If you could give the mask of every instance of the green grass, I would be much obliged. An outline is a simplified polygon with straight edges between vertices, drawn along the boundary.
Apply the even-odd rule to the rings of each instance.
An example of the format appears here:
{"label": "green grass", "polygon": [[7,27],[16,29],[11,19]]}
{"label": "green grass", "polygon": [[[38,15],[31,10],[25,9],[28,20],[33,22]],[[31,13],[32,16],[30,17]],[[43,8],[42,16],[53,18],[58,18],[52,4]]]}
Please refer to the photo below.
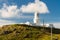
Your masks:
{"label": "green grass", "polygon": [[[38,27],[25,25],[15,24],[11,25],[4,25],[4,26],[0,28],[0,40],[51,40],[50,32],[50,28],[46,28],[46,26],[44,30],[43,27]],[[55,33],[58,32],[60,29],[57,29],[53,28],[53,40],[57,38],[59,40],[60,40],[60,31],[59,33]]]}

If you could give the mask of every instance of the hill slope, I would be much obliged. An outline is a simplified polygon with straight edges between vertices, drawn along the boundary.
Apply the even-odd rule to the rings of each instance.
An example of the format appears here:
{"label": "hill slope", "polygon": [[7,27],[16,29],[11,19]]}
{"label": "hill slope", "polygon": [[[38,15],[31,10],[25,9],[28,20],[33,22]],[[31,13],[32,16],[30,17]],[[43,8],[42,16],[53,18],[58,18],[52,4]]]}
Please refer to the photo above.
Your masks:
{"label": "hill slope", "polygon": [[[42,28],[44,27],[40,27],[36,26],[38,27],[34,26],[31,26],[18,24],[13,24],[15,25],[5,25],[1,28],[0,29],[0,40],[51,40],[50,28],[45,28],[47,27]],[[53,40],[57,38],[58,39],[60,40],[60,30],[59,32],[60,29],[57,29],[53,28]]]}

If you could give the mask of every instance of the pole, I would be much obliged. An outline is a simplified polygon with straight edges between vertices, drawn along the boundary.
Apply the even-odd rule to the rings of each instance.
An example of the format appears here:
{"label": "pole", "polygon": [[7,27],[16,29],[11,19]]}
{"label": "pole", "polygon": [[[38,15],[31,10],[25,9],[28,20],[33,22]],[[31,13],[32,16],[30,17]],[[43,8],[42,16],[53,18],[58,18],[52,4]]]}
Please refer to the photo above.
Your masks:
{"label": "pole", "polygon": [[44,22],[44,18],[43,20],[43,30],[45,30],[45,29],[44,26],[45,28]]}
{"label": "pole", "polygon": [[43,27],[44,25],[44,18],[43,20]]}
{"label": "pole", "polygon": [[52,24],[51,26],[51,40],[52,40]]}

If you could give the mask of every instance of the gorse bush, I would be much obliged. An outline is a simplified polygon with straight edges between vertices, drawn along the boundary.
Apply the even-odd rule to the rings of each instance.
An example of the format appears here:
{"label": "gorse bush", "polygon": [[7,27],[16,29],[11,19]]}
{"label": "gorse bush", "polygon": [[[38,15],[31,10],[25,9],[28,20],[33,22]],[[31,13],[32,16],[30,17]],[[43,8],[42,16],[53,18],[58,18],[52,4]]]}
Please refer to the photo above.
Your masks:
{"label": "gorse bush", "polygon": [[[51,37],[50,28],[47,28],[43,29],[43,27],[31,26],[23,24],[22,25],[20,24],[14,24],[12,25],[4,25],[4,26],[0,28],[0,40],[51,40]],[[53,33],[52,37],[53,35],[53,40],[55,40],[56,36],[58,40],[60,40],[60,32],[58,32],[60,29],[55,29],[54,28]],[[56,32],[58,33],[55,33]]]}

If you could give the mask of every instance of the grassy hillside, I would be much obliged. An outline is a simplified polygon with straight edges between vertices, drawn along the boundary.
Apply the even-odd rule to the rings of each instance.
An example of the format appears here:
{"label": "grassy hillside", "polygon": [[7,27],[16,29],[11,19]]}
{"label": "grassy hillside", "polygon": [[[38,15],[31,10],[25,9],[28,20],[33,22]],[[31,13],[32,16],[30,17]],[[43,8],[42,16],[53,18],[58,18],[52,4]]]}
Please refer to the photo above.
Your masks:
{"label": "grassy hillside", "polygon": [[[0,28],[0,40],[51,40],[51,38],[50,34],[51,36],[50,32],[50,28],[45,28],[47,27],[42,28],[44,27],[40,27],[36,26],[38,27],[34,26],[31,26],[18,24],[13,24],[15,25],[6,25]],[[57,29],[53,28],[53,40],[55,40],[57,38],[59,40],[60,40],[60,29]]]}

